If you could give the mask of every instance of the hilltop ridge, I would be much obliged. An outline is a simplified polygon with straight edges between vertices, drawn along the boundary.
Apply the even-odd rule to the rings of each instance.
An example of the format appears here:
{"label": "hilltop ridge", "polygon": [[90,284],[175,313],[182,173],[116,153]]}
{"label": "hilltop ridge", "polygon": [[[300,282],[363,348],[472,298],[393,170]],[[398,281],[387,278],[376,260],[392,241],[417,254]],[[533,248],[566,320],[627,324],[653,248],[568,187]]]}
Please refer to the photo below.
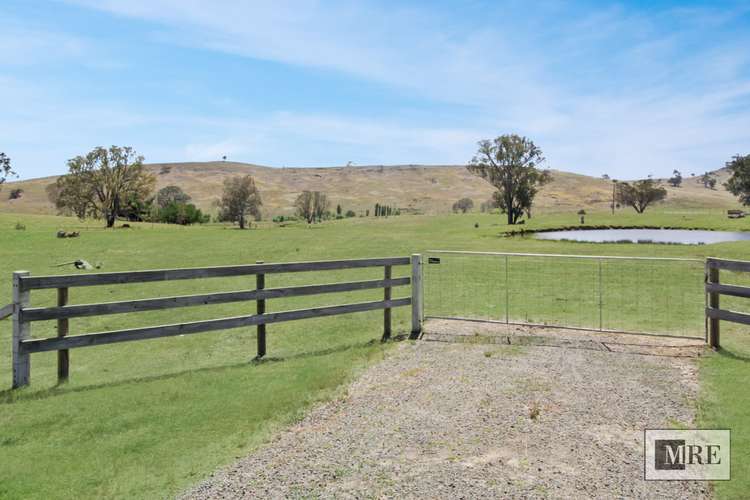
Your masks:
{"label": "hilltop ridge", "polygon": [[[157,189],[170,185],[180,186],[201,209],[213,211],[213,203],[220,197],[224,179],[237,175],[249,174],[254,177],[262,195],[264,216],[293,213],[293,201],[303,189],[327,192],[332,204],[361,213],[379,203],[396,206],[407,212],[433,214],[449,212],[453,203],[460,198],[470,197],[474,202],[477,211],[481,202],[488,200],[494,190],[487,182],[473,175],[462,165],[384,165],[329,167],[272,167],[229,161],[156,163],[145,165],[157,178]],[[553,180],[541,189],[535,203],[535,209],[541,212],[550,210],[609,209],[612,196],[612,182],[604,179],[552,169]],[[706,189],[693,177],[685,177],[681,188],[674,188],[663,182],[669,193],[664,205],[677,208],[739,208],[737,200],[721,186],[728,175],[723,169],[717,172],[719,181],[715,190]],[[52,214],[56,211],[47,198],[45,188],[58,177],[46,177],[7,183],[0,192],[0,212]],[[14,188],[24,189],[21,199],[10,200],[7,195]]]}

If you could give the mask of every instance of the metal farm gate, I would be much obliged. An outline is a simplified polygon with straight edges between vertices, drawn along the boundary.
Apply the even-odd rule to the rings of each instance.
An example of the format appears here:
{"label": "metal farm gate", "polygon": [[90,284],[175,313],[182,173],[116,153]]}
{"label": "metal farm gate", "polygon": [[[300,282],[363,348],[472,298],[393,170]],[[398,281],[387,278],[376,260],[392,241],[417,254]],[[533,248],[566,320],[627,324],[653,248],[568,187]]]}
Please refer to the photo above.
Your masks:
{"label": "metal farm gate", "polygon": [[706,306],[704,261],[699,259],[503,253],[450,251],[428,251],[424,257],[424,312],[426,318],[482,320],[518,324],[571,328],[612,332],[641,333],[697,338],[706,338]]}

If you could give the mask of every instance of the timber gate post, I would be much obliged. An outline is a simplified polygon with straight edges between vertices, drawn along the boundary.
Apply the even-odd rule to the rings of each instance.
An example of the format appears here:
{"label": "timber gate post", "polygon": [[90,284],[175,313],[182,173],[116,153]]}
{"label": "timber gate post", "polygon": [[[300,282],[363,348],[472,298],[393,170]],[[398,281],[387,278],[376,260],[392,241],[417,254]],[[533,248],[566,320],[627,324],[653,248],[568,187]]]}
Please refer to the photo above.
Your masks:
{"label": "timber gate post", "polygon": [[14,306],[12,320],[12,360],[13,366],[12,387],[15,389],[29,384],[30,376],[30,354],[22,352],[21,342],[31,337],[31,326],[30,322],[23,322],[21,316],[23,308],[28,306],[30,302],[30,292],[22,289],[21,278],[31,275],[28,271],[17,271],[13,273],[13,302]]}
{"label": "timber gate post", "polygon": [[423,277],[422,258],[421,254],[412,254],[411,259],[411,274],[412,296],[411,304],[412,308],[412,337],[416,337],[422,333],[423,314]]}

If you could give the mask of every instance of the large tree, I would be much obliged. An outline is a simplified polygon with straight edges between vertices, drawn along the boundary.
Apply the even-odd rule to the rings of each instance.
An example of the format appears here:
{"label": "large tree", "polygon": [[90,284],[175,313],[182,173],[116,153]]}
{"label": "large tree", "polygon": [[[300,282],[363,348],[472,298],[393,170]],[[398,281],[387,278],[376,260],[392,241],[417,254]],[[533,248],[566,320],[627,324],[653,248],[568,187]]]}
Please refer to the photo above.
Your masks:
{"label": "large tree", "polygon": [[219,203],[220,210],[218,218],[222,221],[238,222],[240,229],[244,229],[246,225],[247,217],[251,216],[256,220],[260,220],[261,214],[260,208],[262,204],[260,193],[252,176],[247,175],[229,178],[224,181],[224,189],[222,197]]}
{"label": "large tree", "polygon": [[483,140],[478,143],[479,149],[467,167],[469,171],[485,179],[497,189],[494,197],[501,212],[507,214],[507,224],[516,224],[526,211],[530,213],[532,203],[540,187],[552,179],[548,171],[537,168],[545,160],[540,149],[528,138],[512,134],[499,136],[493,140]]}
{"label": "large tree", "polygon": [[16,173],[12,170],[10,158],[4,153],[0,151],[0,187],[1,189],[3,184],[4,184],[8,177],[16,175],[14,174]]}
{"label": "large tree", "polygon": [[112,146],[108,148],[98,147],[84,156],[78,156],[68,161],[68,174],[58,178],[56,188],[48,190],[48,195],[55,197],[55,203],[61,211],[69,211],[82,218],[88,216],[106,219],[106,227],[113,227],[118,214],[127,210],[127,206],[135,203],[142,204],[153,190],[156,178],[144,169],[142,156],[137,155],[133,148]]}
{"label": "large tree", "polygon": [[733,195],[738,196],[743,205],[750,205],[750,155],[743,156],[741,155],[735,155],[726,165],[731,174],[730,178],[724,185]]}
{"label": "large tree", "polygon": [[617,184],[617,189],[616,198],[619,203],[633,207],[637,213],[643,213],[650,204],[660,201],[666,198],[668,192],[664,188],[659,186],[653,179],[645,179],[632,182],[634,183],[621,182]]}
{"label": "large tree", "polygon": [[305,190],[297,197],[294,204],[297,215],[306,220],[308,224],[312,223],[316,220],[320,221],[328,210],[330,205],[329,201],[325,193],[314,191]]}

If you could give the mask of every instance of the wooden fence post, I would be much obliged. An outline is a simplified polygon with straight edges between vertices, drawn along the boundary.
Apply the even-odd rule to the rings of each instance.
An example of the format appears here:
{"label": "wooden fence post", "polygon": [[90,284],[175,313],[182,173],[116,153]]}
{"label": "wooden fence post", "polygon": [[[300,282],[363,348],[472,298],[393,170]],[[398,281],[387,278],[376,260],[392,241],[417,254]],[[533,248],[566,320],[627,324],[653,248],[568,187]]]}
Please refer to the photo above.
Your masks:
{"label": "wooden fence post", "polygon": [[[265,356],[266,352],[266,324],[259,324],[257,327],[257,358],[259,359]],[[265,288],[265,273],[258,273],[256,276],[256,290],[261,290]],[[265,303],[265,299],[258,299],[256,302],[256,313],[259,315],[265,314],[266,305]],[[263,264],[265,261],[256,261],[256,264]]]}
{"label": "wooden fence post", "polygon": [[422,258],[421,254],[412,254],[411,259],[411,266],[412,304],[412,329],[411,333],[414,338],[422,333],[423,310],[423,292],[422,288],[423,284],[422,275]]}
{"label": "wooden fence post", "polygon": [[[62,383],[67,381],[69,377],[69,349],[62,349],[57,351],[58,365],[58,383]],[[64,337],[68,335],[69,331],[69,321],[67,318],[57,319],[57,337]],[[68,303],[69,290],[67,287],[57,288],[57,306],[66,306]]]}
{"label": "wooden fence post", "polygon": [[[391,308],[384,308],[384,325],[383,340],[386,340],[390,338],[392,332],[391,327],[392,319]],[[392,277],[392,266],[386,265],[384,268],[384,279],[389,281]],[[384,300],[387,301],[391,300],[392,296],[392,289],[389,285],[384,288]]]}
{"label": "wooden fence post", "polygon": [[30,374],[30,354],[21,352],[21,341],[31,337],[31,323],[21,321],[21,310],[29,305],[30,301],[30,292],[21,290],[21,278],[31,274],[27,271],[18,271],[13,273],[13,298],[14,308],[12,320],[13,325],[12,330],[12,361],[13,365],[12,386],[15,389],[29,384]]}
{"label": "wooden fence post", "polygon": [[[709,345],[712,349],[719,349],[720,345],[720,321],[718,317],[711,317],[709,320],[709,339],[708,337]],[[714,284],[720,284],[719,269],[710,265],[710,261],[707,261],[708,271],[708,282]],[[709,308],[717,310],[720,308],[720,294],[717,292],[709,292]]]}

